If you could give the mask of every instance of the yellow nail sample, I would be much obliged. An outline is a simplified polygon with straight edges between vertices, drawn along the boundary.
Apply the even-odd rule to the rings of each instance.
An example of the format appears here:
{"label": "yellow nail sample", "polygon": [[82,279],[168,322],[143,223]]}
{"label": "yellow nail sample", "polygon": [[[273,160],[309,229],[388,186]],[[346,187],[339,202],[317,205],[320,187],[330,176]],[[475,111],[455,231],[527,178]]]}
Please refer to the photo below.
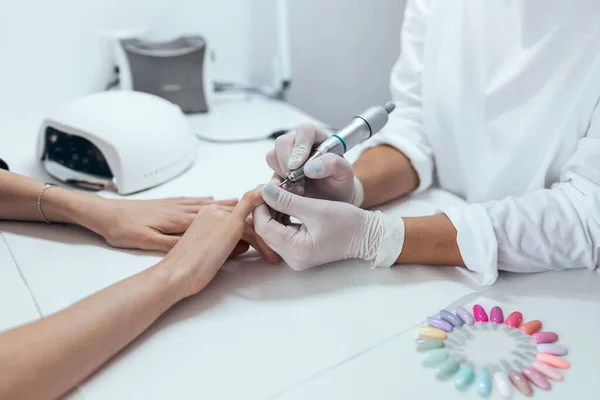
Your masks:
{"label": "yellow nail sample", "polygon": [[420,337],[424,337],[429,338],[445,340],[447,336],[445,332],[443,330],[429,326],[420,326],[419,329],[419,333]]}

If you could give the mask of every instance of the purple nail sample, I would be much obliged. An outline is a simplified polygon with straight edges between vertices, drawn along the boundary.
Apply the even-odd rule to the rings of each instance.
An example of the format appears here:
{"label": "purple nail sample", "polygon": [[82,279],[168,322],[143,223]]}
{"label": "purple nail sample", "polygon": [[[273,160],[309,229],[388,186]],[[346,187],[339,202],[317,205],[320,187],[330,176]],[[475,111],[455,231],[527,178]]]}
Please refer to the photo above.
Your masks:
{"label": "purple nail sample", "polygon": [[475,320],[473,316],[463,307],[457,307],[456,312],[456,314],[465,324],[470,325],[474,324]]}
{"label": "purple nail sample", "polygon": [[538,352],[542,353],[546,353],[559,356],[563,356],[568,354],[568,350],[564,347],[556,344],[552,344],[545,343],[537,345],[537,348]]}
{"label": "purple nail sample", "polygon": [[450,332],[453,331],[454,326],[447,322],[435,317],[427,317],[427,321],[428,325],[442,330],[446,332]]}
{"label": "purple nail sample", "polygon": [[538,344],[547,343],[552,343],[558,340],[558,336],[556,333],[552,332],[538,332],[531,335],[532,339]]}
{"label": "purple nail sample", "polygon": [[481,305],[477,304],[473,306],[473,313],[476,321],[479,322],[488,322],[489,320],[488,316],[485,310]]}
{"label": "purple nail sample", "polygon": [[490,313],[490,318],[491,322],[495,323],[500,324],[504,322],[503,312],[501,308],[497,306],[496,306],[494,307],[493,307]]}
{"label": "purple nail sample", "polygon": [[524,367],[521,373],[532,383],[536,386],[544,390],[548,390],[552,387],[550,383],[541,373],[534,369],[529,367]]}
{"label": "purple nail sample", "polygon": [[458,327],[463,325],[463,321],[458,317],[456,315],[445,310],[441,310],[439,313],[441,319],[451,324],[455,327]]}

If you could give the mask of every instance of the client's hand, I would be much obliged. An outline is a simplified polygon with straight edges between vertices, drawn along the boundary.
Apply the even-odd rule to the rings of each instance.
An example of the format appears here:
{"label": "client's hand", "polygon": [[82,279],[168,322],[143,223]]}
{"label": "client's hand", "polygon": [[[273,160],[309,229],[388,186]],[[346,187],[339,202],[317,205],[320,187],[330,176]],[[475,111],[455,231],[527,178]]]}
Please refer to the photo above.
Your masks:
{"label": "client's hand", "polygon": [[109,245],[116,247],[149,250],[169,251],[181,238],[177,235],[186,231],[190,226],[200,210],[209,205],[216,205],[233,207],[237,202],[236,200],[215,201],[211,198],[189,198],[183,197],[153,200],[131,200],[107,199],[97,196],[86,196],[81,198],[77,221],[81,225],[103,236]]}
{"label": "client's hand", "polygon": [[164,262],[175,266],[185,275],[187,287],[185,289],[184,297],[195,294],[207,285],[230,255],[246,250],[248,245],[240,244],[245,234],[247,226],[247,218],[254,208],[263,202],[259,188],[251,192],[246,193],[235,208],[231,212],[218,205],[212,205],[201,208],[194,222],[176,245],[166,256]]}

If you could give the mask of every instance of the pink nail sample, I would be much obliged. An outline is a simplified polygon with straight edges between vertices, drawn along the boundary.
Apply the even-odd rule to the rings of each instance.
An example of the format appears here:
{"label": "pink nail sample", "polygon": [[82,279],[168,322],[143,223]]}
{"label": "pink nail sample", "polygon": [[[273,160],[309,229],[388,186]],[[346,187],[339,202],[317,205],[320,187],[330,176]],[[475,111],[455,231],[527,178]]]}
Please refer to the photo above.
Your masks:
{"label": "pink nail sample", "polygon": [[538,344],[547,343],[552,343],[558,340],[558,336],[556,333],[552,332],[539,332],[531,335],[532,339]]}
{"label": "pink nail sample", "polygon": [[445,321],[435,317],[427,317],[426,321],[428,325],[437,328],[441,329],[446,332],[452,332],[454,328],[453,325]]}
{"label": "pink nail sample", "polygon": [[506,325],[510,326],[514,328],[518,328],[520,325],[522,321],[523,317],[522,313],[515,311],[508,316],[505,321]]}
{"label": "pink nail sample", "polygon": [[561,381],[564,379],[563,376],[560,371],[557,370],[549,366],[538,361],[534,361],[531,366],[533,368],[544,375],[548,378],[557,381]]}
{"label": "pink nail sample", "polygon": [[550,383],[541,373],[534,369],[529,367],[525,367],[522,371],[523,375],[531,382],[536,386],[544,390],[548,390],[552,387]]}
{"label": "pink nail sample", "polygon": [[503,314],[503,312],[501,308],[497,306],[494,306],[491,310],[490,314],[490,318],[491,322],[499,324],[503,323],[504,319]]}
{"label": "pink nail sample", "polygon": [[533,389],[531,385],[527,379],[520,373],[515,371],[511,371],[509,375],[509,379],[511,382],[523,395],[528,397],[533,395]]}
{"label": "pink nail sample", "polygon": [[485,310],[481,305],[477,304],[473,306],[473,313],[476,321],[479,322],[487,322],[489,321],[488,316]]}
{"label": "pink nail sample", "polygon": [[570,365],[569,361],[553,355],[545,353],[538,353],[536,359],[538,361],[555,368],[568,369]]}
{"label": "pink nail sample", "polygon": [[551,344],[543,343],[545,344],[541,344],[537,345],[537,348],[538,352],[542,353],[546,353],[559,356],[563,356],[568,354],[568,350],[564,347],[556,344]]}

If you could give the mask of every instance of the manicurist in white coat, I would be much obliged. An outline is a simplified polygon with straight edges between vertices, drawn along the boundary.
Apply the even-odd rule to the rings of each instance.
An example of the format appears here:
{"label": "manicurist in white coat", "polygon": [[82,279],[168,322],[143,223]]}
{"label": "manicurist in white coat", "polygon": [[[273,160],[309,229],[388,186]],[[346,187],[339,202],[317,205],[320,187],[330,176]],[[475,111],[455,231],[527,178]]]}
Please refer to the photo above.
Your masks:
{"label": "manicurist in white coat", "polygon": [[[303,269],[343,258],[363,258],[380,267],[402,264],[459,265],[471,269],[482,284],[493,284],[499,270],[526,272],[598,267],[600,251],[600,26],[600,3],[596,0],[546,0],[442,1],[410,0],[405,11],[401,55],[391,74],[392,95],[397,107],[384,131],[371,139],[353,167],[340,156],[327,155],[306,165],[305,198],[267,184],[262,196],[270,208],[300,219],[304,224],[286,226],[271,217],[272,211],[263,205],[255,210],[255,230],[293,269]],[[442,210],[438,215],[413,218],[393,218],[377,212],[363,210],[414,192],[425,190],[435,184],[466,199],[467,204]],[[281,137],[266,159],[278,178],[304,161],[313,144],[326,137],[313,126],[303,124],[292,134]]]}

